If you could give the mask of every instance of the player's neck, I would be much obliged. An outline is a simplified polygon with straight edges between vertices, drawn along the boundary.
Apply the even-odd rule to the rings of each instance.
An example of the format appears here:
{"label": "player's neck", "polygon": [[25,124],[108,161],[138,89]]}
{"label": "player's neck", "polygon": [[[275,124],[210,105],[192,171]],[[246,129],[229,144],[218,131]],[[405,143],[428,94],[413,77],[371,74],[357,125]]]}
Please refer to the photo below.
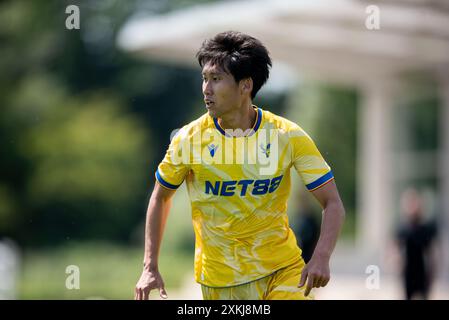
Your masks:
{"label": "player's neck", "polygon": [[236,129],[240,129],[244,132],[249,129],[253,128],[257,116],[257,112],[254,108],[251,101],[236,111],[229,114],[226,114],[219,118],[218,121],[220,125],[223,129],[230,129],[234,130]]}

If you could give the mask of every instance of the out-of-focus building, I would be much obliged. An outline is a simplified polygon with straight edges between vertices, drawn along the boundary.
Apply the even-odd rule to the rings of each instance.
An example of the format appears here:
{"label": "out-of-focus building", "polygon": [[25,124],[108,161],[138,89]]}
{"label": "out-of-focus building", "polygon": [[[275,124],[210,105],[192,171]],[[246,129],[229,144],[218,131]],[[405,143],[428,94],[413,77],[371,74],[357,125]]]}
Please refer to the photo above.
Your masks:
{"label": "out-of-focus building", "polygon": [[[130,20],[123,28],[118,39],[118,46],[134,54],[162,61],[194,66],[196,62],[194,56],[203,40],[225,30],[239,30],[260,39],[269,49],[273,60],[284,63],[304,78],[357,88],[361,99],[358,107],[357,206],[356,251],[361,261],[382,266],[394,225],[397,180],[403,179],[393,164],[399,158],[391,144],[396,128],[402,124],[392,120],[396,98],[403,93],[410,74],[426,74],[436,83],[440,101],[438,149],[420,153],[400,154],[405,167],[409,163],[419,163],[424,169],[419,172],[408,170],[406,174],[410,176],[416,174],[432,177],[438,179],[438,214],[442,225],[444,274],[449,275],[449,236],[447,230],[449,223],[449,3],[445,0],[395,0],[383,1],[343,0],[292,0],[248,0],[244,1],[227,1],[194,7],[160,16],[141,17]],[[436,166],[425,163],[430,159],[435,160]]]}

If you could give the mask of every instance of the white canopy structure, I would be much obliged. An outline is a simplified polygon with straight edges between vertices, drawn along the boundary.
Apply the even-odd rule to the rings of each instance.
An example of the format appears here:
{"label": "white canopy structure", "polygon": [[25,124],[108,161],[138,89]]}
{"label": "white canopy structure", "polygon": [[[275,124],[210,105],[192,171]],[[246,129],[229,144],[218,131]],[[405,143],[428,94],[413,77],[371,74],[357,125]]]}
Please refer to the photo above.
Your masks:
{"label": "white canopy structure", "polygon": [[438,175],[440,189],[439,194],[445,224],[444,245],[445,258],[443,267],[449,275],[449,237],[447,233],[449,222],[449,39],[449,0],[390,0],[386,1],[340,0],[247,0],[243,1],[226,1],[193,7],[189,9],[158,16],[143,17],[132,19],[123,27],[118,39],[118,46],[136,55],[193,66],[196,62],[194,56],[203,40],[225,30],[239,30],[260,39],[269,49],[273,60],[283,62],[303,77],[331,83],[349,85],[359,90],[361,98],[358,114],[358,165],[357,252],[363,253],[375,264],[381,265],[392,232],[394,204],[393,193],[392,150],[391,146],[393,125],[391,118],[394,97],[398,89],[402,87],[404,75],[422,72],[432,75],[439,85],[442,103]]}

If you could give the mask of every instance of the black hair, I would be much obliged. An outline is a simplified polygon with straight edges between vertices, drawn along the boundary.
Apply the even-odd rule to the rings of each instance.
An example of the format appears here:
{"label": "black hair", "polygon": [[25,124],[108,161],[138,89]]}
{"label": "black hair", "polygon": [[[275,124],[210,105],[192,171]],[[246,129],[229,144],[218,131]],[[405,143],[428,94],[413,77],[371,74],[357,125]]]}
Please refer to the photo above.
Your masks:
{"label": "black hair", "polygon": [[257,93],[266,82],[269,76],[269,69],[272,65],[271,59],[268,51],[264,45],[257,39],[243,33],[234,31],[227,31],[218,34],[213,38],[205,40],[196,55],[200,66],[204,67],[205,64],[210,63],[222,68],[225,72],[232,74],[236,82],[247,78],[251,78],[253,82],[253,88],[251,94],[253,100]]}

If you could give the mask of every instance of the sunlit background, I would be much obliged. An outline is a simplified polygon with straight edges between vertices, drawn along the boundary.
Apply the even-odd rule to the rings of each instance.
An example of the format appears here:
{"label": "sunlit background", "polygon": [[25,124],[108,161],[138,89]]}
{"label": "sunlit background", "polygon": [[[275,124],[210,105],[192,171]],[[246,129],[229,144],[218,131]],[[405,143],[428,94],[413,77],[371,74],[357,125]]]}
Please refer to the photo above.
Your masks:
{"label": "sunlit background", "polygon": [[[318,299],[400,299],[404,298],[400,275],[400,249],[396,245],[396,233],[402,222],[400,196],[409,186],[417,189],[424,199],[425,218],[438,226],[435,254],[438,268],[430,299],[449,299],[449,61],[449,4],[444,0],[365,1],[361,0],[315,1],[245,0],[237,1],[189,0],[9,1],[0,3],[0,299],[133,299],[134,287],[142,270],[144,226],[146,209],[154,181],[154,172],[168,145],[171,131],[203,115],[200,69],[194,57],[203,40],[225,30],[238,30],[256,37],[266,45],[273,59],[272,76],[253,103],[295,121],[309,133],[332,168],[347,214],[342,234],[331,261],[332,280],[327,287],[315,291]],[[161,248],[160,267],[170,299],[201,299],[200,289],[193,281],[194,238],[186,189],[183,185],[176,194]],[[288,213],[292,227],[300,238],[303,213],[310,210],[319,222],[321,209],[304,187],[296,173],[292,172],[293,186]],[[78,6],[80,14],[79,29],[67,29],[70,5]],[[79,271],[79,286],[74,284],[70,266]]]}

